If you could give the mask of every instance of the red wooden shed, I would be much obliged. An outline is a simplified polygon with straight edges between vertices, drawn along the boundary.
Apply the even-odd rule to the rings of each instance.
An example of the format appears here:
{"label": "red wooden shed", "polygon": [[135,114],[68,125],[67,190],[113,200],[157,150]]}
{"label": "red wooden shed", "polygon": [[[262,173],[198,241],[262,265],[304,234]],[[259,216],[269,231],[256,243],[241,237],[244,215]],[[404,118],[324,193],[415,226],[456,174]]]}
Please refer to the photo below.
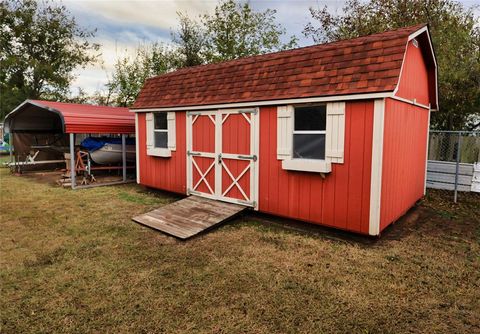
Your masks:
{"label": "red wooden shed", "polygon": [[383,229],[403,215],[425,192],[426,158],[430,111],[438,109],[436,62],[427,25],[418,25],[364,37],[184,69],[148,79],[132,109],[136,115],[137,161],[137,182],[147,186],[188,195],[193,194],[218,200],[242,204],[263,212],[369,235],[379,235]]}

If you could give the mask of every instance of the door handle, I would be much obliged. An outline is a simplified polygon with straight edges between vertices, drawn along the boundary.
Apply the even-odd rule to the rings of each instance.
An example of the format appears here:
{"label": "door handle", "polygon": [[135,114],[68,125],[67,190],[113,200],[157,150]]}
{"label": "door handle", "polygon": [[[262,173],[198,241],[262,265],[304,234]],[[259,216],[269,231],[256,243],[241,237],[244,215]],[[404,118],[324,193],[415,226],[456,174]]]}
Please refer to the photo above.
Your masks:
{"label": "door handle", "polygon": [[201,154],[202,153],[192,152],[188,151],[187,154],[187,155],[192,156],[200,156]]}

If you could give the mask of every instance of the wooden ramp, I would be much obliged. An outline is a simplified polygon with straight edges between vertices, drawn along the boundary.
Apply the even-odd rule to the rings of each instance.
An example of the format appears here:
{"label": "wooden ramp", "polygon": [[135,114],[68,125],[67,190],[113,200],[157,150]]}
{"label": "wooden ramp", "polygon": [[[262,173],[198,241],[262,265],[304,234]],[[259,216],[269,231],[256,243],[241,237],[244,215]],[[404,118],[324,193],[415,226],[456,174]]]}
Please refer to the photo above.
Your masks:
{"label": "wooden ramp", "polygon": [[136,222],[176,237],[182,239],[187,239],[228,219],[247,208],[240,205],[222,202],[201,197],[195,196],[191,196],[186,198],[141,215],[131,218]]}

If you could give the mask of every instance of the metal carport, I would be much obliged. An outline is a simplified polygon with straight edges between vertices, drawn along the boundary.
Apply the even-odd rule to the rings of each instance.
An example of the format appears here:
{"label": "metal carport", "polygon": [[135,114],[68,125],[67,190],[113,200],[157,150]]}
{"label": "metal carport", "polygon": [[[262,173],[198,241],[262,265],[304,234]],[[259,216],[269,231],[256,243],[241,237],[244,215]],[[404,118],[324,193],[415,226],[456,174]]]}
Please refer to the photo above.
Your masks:
{"label": "metal carport", "polygon": [[[126,147],[126,135],[135,135],[135,116],[129,112],[128,108],[57,102],[38,100],[26,100],[6,116],[5,121],[5,130],[10,133],[12,137],[11,141],[14,145],[14,139],[16,135],[21,134],[35,133],[50,134],[64,134],[68,136],[70,153],[70,167],[71,171],[75,171],[75,136],[79,134],[104,135],[120,135],[122,139],[122,164],[123,178],[121,182],[113,182],[108,184],[114,184],[127,182]],[[78,188],[76,184],[75,173],[71,172],[71,189]],[[11,163],[15,164],[14,158],[11,152]]]}

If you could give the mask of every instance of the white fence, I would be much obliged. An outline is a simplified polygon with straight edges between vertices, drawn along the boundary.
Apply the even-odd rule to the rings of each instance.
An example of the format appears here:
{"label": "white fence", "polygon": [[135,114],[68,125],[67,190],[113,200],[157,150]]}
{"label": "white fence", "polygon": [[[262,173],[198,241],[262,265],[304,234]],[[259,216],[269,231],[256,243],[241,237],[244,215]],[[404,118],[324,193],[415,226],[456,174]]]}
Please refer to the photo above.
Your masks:
{"label": "white fence", "polygon": [[480,192],[480,131],[472,131],[468,132],[460,131],[437,131],[431,130],[429,138],[429,146],[426,184],[427,188],[440,189],[454,191],[454,201],[457,202],[457,191],[469,191]]}
{"label": "white fence", "polygon": [[457,181],[457,191],[475,191],[472,184],[474,173],[474,164],[459,163],[458,170],[458,175],[456,170],[457,166],[456,162],[433,161],[428,160],[427,169],[427,178],[426,182],[428,188],[450,190],[455,191],[455,184]]}

